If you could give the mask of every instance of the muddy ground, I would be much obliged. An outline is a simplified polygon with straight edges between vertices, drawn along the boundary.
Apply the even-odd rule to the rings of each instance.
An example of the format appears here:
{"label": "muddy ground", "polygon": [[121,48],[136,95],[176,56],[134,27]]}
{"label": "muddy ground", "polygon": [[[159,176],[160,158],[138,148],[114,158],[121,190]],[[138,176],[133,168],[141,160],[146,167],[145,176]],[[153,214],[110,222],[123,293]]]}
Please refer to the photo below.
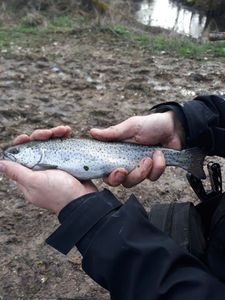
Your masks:
{"label": "muddy ground", "polygon": [[[225,91],[225,58],[214,58],[206,57],[201,60],[189,59],[164,53],[154,54],[148,49],[122,39],[110,33],[84,30],[68,35],[64,34],[51,37],[43,47],[25,48],[12,44],[10,48],[1,50],[0,67],[0,124],[1,146],[8,144],[12,138],[21,133],[31,133],[34,129],[66,124],[71,125],[76,136],[87,136],[90,128],[94,126],[104,127],[115,124],[133,115],[146,115],[151,106],[162,101],[191,99],[197,94]],[[101,300],[109,299],[108,293],[96,284],[82,271],[80,254],[74,249],[67,258],[45,244],[45,239],[59,225],[56,217],[25,202],[13,183],[1,177],[0,186],[0,299],[55,299],[68,298],[73,299],[86,296]],[[147,181],[134,188],[127,190],[121,187],[110,189],[124,201],[133,192],[148,210],[154,202],[191,201],[197,199],[187,184],[184,170],[167,168],[166,172],[157,183],[152,183]],[[101,181],[96,181],[100,189],[104,186]]]}

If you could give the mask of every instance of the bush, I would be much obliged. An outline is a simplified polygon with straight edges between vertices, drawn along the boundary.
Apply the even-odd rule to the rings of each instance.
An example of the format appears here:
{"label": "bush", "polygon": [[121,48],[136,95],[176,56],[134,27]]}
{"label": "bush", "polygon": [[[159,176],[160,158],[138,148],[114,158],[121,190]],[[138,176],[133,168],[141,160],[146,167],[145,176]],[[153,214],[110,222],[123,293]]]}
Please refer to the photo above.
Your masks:
{"label": "bush", "polygon": [[24,17],[23,17],[21,21],[21,25],[25,27],[36,27],[44,24],[45,23],[45,19],[44,18],[41,14],[37,13],[32,12],[34,13],[29,13]]}
{"label": "bush", "polygon": [[172,0],[175,1],[179,1],[187,5],[189,5],[200,8],[201,9],[208,12],[212,12],[214,14],[221,15],[225,13],[225,0],[187,0]]}

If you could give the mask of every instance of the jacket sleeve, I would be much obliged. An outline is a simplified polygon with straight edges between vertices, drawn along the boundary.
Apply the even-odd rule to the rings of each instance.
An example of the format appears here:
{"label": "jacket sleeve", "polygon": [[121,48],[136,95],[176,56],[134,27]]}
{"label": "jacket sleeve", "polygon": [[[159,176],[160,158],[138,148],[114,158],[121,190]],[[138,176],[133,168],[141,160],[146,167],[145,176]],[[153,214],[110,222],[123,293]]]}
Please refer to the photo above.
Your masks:
{"label": "jacket sleeve", "polygon": [[[62,224],[47,241],[51,245],[60,250],[66,242],[65,236],[68,235],[68,240],[72,241],[67,249],[67,253],[75,243],[83,257],[82,265],[86,273],[98,283],[109,291],[112,300],[188,300],[195,296],[198,300],[223,300],[225,293],[225,285],[210,275],[203,265],[196,259],[183,251],[167,236],[150,224],[144,209],[132,195],[123,206],[109,191],[105,190],[103,192],[91,194],[73,202],[63,209],[60,218]],[[87,219],[90,226],[85,226]]]}
{"label": "jacket sleeve", "polygon": [[181,102],[183,103],[171,102],[165,103],[157,105],[152,108],[157,111],[174,110],[182,124],[185,130],[186,136],[186,147],[190,147],[197,146],[201,147],[205,150],[208,155],[216,155],[220,156],[225,157],[225,146],[224,148],[225,140],[225,99],[221,96],[210,95],[208,96],[200,96],[191,101]]}

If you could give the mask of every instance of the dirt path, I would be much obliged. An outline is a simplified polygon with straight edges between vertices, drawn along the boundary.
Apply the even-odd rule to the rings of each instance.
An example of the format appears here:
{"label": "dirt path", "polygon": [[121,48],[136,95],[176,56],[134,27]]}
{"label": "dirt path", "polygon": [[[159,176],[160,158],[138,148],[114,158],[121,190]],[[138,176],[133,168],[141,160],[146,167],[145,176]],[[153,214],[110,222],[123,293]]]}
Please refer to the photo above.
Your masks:
{"label": "dirt path", "polygon": [[[108,33],[91,32],[87,31],[60,37],[46,46],[33,49],[25,49],[12,46],[10,51],[2,51],[0,59],[0,84],[1,94],[0,119],[1,147],[6,144],[19,133],[29,133],[36,128],[50,127],[61,124],[68,124],[72,126],[76,136],[85,136],[93,125],[103,127],[114,124],[134,115],[148,114],[148,109],[153,105],[162,101],[191,99],[197,94],[206,92],[225,91],[225,59],[207,58],[203,60],[185,59],[181,57],[172,57],[165,53],[154,55],[146,49],[118,38]],[[101,300],[109,299],[108,293],[95,284],[81,269],[81,260],[79,254],[74,249],[68,259],[44,244],[45,239],[58,225],[57,219],[50,214],[25,203],[24,199],[17,191],[14,184],[0,177],[0,298],[7,299],[47,299],[72,298],[88,296]],[[168,168],[166,172],[157,183],[146,182],[130,190],[126,190],[120,187],[112,189],[123,201],[134,192],[147,209],[155,202],[179,201],[182,196],[182,201],[192,200],[193,194],[186,181],[184,172],[179,169]],[[102,187],[102,183],[98,180],[97,184]]]}

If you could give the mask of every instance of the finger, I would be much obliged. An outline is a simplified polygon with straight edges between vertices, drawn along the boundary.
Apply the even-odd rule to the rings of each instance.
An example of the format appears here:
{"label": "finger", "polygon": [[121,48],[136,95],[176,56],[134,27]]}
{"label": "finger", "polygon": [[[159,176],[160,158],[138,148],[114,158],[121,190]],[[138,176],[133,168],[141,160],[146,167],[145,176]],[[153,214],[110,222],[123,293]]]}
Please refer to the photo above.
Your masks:
{"label": "finger", "polygon": [[51,129],[39,129],[35,130],[30,136],[30,139],[33,140],[47,140],[51,138],[52,137],[52,133]]}
{"label": "finger", "polygon": [[164,171],[166,167],[166,163],[165,158],[162,152],[158,150],[156,150],[153,154],[153,155],[152,159],[153,163],[152,169],[148,177],[151,181],[155,181],[161,176]]}
{"label": "finger", "polygon": [[118,168],[114,170],[109,174],[110,175],[104,177],[103,180],[105,183],[111,186],[115,186],[114,187],[119,185],[122,184],[128,174],[128,171],[126,169],[122,168]]}
{"label": "finger", "polygon": [[138,124],[139,117],[132,117],[128,119],[117,125],[104,129],[93,128],[90,130],[90,134],[95,138],[101,140],[107,141],[114,140],[122,140],[129,139],[133,138],[136,134],[139,128],[139,122]]}
{"label": "finger", "polygon": [[141,160],[140,164],[141,165],[136,168],[128,175],[123,183],[123,186],[127,188],[133,187],[134,186],[140,183],[146,179],[151,171],[151,170],[153,163],[151,158],[147,157]]}
{"label": "finger", "polygon": [[18,136],[12,141],[12,143],[13,145],[25,143],[30,141],[31,140],[29,136],[27,134],[23,134]]}
{"label": "finger", "polygon": [[8,161],[0,161],[0,172],[1,172],[7,176],[7,177],[16,182],[24,186],[25,186],[29,185],[32,180],[33,172],[33,171],[21,165],[14,162]]}
{"label": "finger", "polygon": [[51,129],[52,133],[52,137],[67,137],[71,134],[72,130],[70,126],[58,126],[56,127],[55,127]]}
{"label": "finger", "polygon": [[32,141],[33,140],[47,140],[51,138],[58,137],[68,137],[72,130],[69,126],[58,126],[51,129],[38,129],[33,132],[30,137]]}

